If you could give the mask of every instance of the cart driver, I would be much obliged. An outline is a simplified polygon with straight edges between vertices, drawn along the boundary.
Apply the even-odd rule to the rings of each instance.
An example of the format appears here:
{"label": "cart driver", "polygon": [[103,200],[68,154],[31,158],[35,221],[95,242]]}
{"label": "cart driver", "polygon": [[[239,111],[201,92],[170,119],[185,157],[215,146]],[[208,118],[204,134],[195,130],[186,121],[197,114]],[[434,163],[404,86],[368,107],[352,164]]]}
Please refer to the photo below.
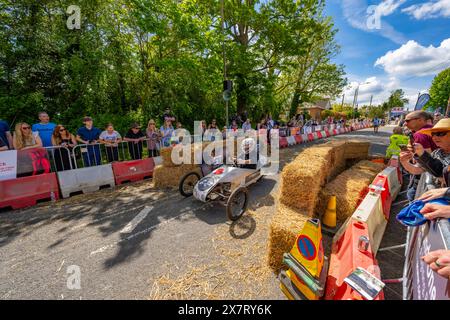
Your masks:
{"label": "cart driver", "polygon": [[252,159],[251,155],[254,150],[257,146],[256,142],[254,139],[250,138],[245,138],[247,139],[244,139],[241,145],[241,151],[238,158],[237,158],[236,162],[239,168],[257,170],[259,158],[259,153],[257,149],[256,155],[256,159]]}

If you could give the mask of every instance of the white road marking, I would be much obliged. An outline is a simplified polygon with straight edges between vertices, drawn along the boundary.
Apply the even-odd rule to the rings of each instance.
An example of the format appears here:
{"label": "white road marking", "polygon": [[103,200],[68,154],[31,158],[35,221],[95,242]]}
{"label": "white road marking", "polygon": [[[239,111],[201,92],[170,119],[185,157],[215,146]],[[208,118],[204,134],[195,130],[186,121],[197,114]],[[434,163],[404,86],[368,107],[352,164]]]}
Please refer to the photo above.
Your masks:
{"label": "white road marking", "polygon": [[65,260],[63,260],[58,270],[56,271],[59,272],[60,272],[65,262]]}
{"label": "white road marking", "polygon": [[155,207],[151,206],[150,207],[146,207],[131,221],[120,231],[121,234],[125,234],[130,233],[136,228],[138,224],[142,222],[153,209]]}
{"label": "white road marking", "polygon": [[197,208],[194,209],[186,208],[190,210],[184,210],[178,215],[170,219],[162,221],[162,222],[139,232],[133,234],[116,242],[102,247],[90,253],[90,256],[93,256],[97,254],[102,253],[109,249],[110,249],[123,242],[128,241],[140,235],[145,234],[158,227],[164,225],[185,215],[190,213],[194,213],[195,210],[200,210],[206,207],[211,205],[210,203],[206,203],[201,206]]}

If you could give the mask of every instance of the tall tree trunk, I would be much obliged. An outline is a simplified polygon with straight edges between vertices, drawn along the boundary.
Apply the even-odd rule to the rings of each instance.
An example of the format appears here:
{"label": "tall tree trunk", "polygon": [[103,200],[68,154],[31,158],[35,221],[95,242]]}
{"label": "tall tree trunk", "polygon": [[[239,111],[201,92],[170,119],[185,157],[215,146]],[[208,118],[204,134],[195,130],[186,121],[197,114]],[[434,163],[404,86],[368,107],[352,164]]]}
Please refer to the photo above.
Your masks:
{"label": "tall tree trunk", "polygon": [[248,96],[247,98],[248,92],[248,87],[246,83],[246,81],[243,75],[238,75],[237,78],[237,87],[236,91],[237,95],[237,114],[242,114],[247,108],[247,102]]}
{"label": "tall tree trunk", "polygon": [[292,99],[290,111],[289,116],[289,118],[291,118],[297,114],[297,110],[300,103],[300,92],[296,91]]}

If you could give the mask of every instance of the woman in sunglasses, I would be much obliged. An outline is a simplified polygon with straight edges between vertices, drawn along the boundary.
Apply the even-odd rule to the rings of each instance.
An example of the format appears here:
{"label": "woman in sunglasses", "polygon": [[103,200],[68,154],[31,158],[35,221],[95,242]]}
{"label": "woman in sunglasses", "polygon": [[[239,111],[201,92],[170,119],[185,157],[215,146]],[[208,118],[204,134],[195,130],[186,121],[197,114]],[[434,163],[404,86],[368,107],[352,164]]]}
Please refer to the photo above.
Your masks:
{"label": "woman in sunglasses", "polygon": [[148,124],[146,132],[148,140],[147,147],[148,147],[149,157],[151,158],[160,156],[159,155],[159,146],[161,138],[161,135],[156,127],[156,123],[155,120],[151,119],[148,123]]}
{"label": "woman in sunglasses", "polygon": [[51,140],[52,145],[56,147],[60,146],[62,148],[55,148],[54,153],[55,164],[58,171],[70,170],[75,168],[75,163],[72,157],[72,150],[77,144],[75,136],[68,131],[63,125],[57,125],[54,130],[52,135]]}
{"label": "woman in sunglasses", "polygon": [[[410,151],[404,151],[401,153],[402,163],[409,172],[413,174],[419,175],[425,172],[428,172],[437,178],[443,178],[444,174],[444,169],[450,165],[450,119],[443,119],[436,124],[433,128],[421,130],[420,133],[426,135],[431,136],[433,141],[438,147],[438,149],[434,150],[431,154],[425,151],[425,148],[419,143],[414,143],[414,153]],[[417,166],[403,160],[408,157],[413,158],[414,154],[416,155],[416,159],[419,165]],[[444,179],[441,180],[445,186],[450,186],[450,181],[443,181]]]}
{"label": "woman in sunglasses", "polygon": [[16,123],[14,136],[13,141],[13,145],[16,150],[24,150],[34,148],[42,147],[42,142],[38,134],[36,136],[31,130],[31,126],[24,122]]}

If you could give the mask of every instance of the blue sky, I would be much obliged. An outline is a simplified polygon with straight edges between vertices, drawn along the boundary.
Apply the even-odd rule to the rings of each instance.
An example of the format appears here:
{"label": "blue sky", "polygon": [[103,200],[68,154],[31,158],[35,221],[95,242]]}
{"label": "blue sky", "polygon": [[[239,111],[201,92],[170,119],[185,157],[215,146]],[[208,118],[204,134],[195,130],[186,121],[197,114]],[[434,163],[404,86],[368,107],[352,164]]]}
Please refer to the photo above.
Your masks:
{"label": "blue sky", "polygon": [[336,40],[342,46],[342,51],[333,61],[344,65],[350,85],[345,91],[346,95],[346,102],[352,103],[355,89],[360,83],[359,105],[368,104],[372,95],[374,104],[382,103],[393,89],[400,88],[404,89],[412,107],[415,103],[419,92],[427,92],[435,75],[446,68],[450,67],[450,0],[378,0],[374,1],[358,0],[327,0],[326,14],[333,17],[336,28],[339,29]]}

